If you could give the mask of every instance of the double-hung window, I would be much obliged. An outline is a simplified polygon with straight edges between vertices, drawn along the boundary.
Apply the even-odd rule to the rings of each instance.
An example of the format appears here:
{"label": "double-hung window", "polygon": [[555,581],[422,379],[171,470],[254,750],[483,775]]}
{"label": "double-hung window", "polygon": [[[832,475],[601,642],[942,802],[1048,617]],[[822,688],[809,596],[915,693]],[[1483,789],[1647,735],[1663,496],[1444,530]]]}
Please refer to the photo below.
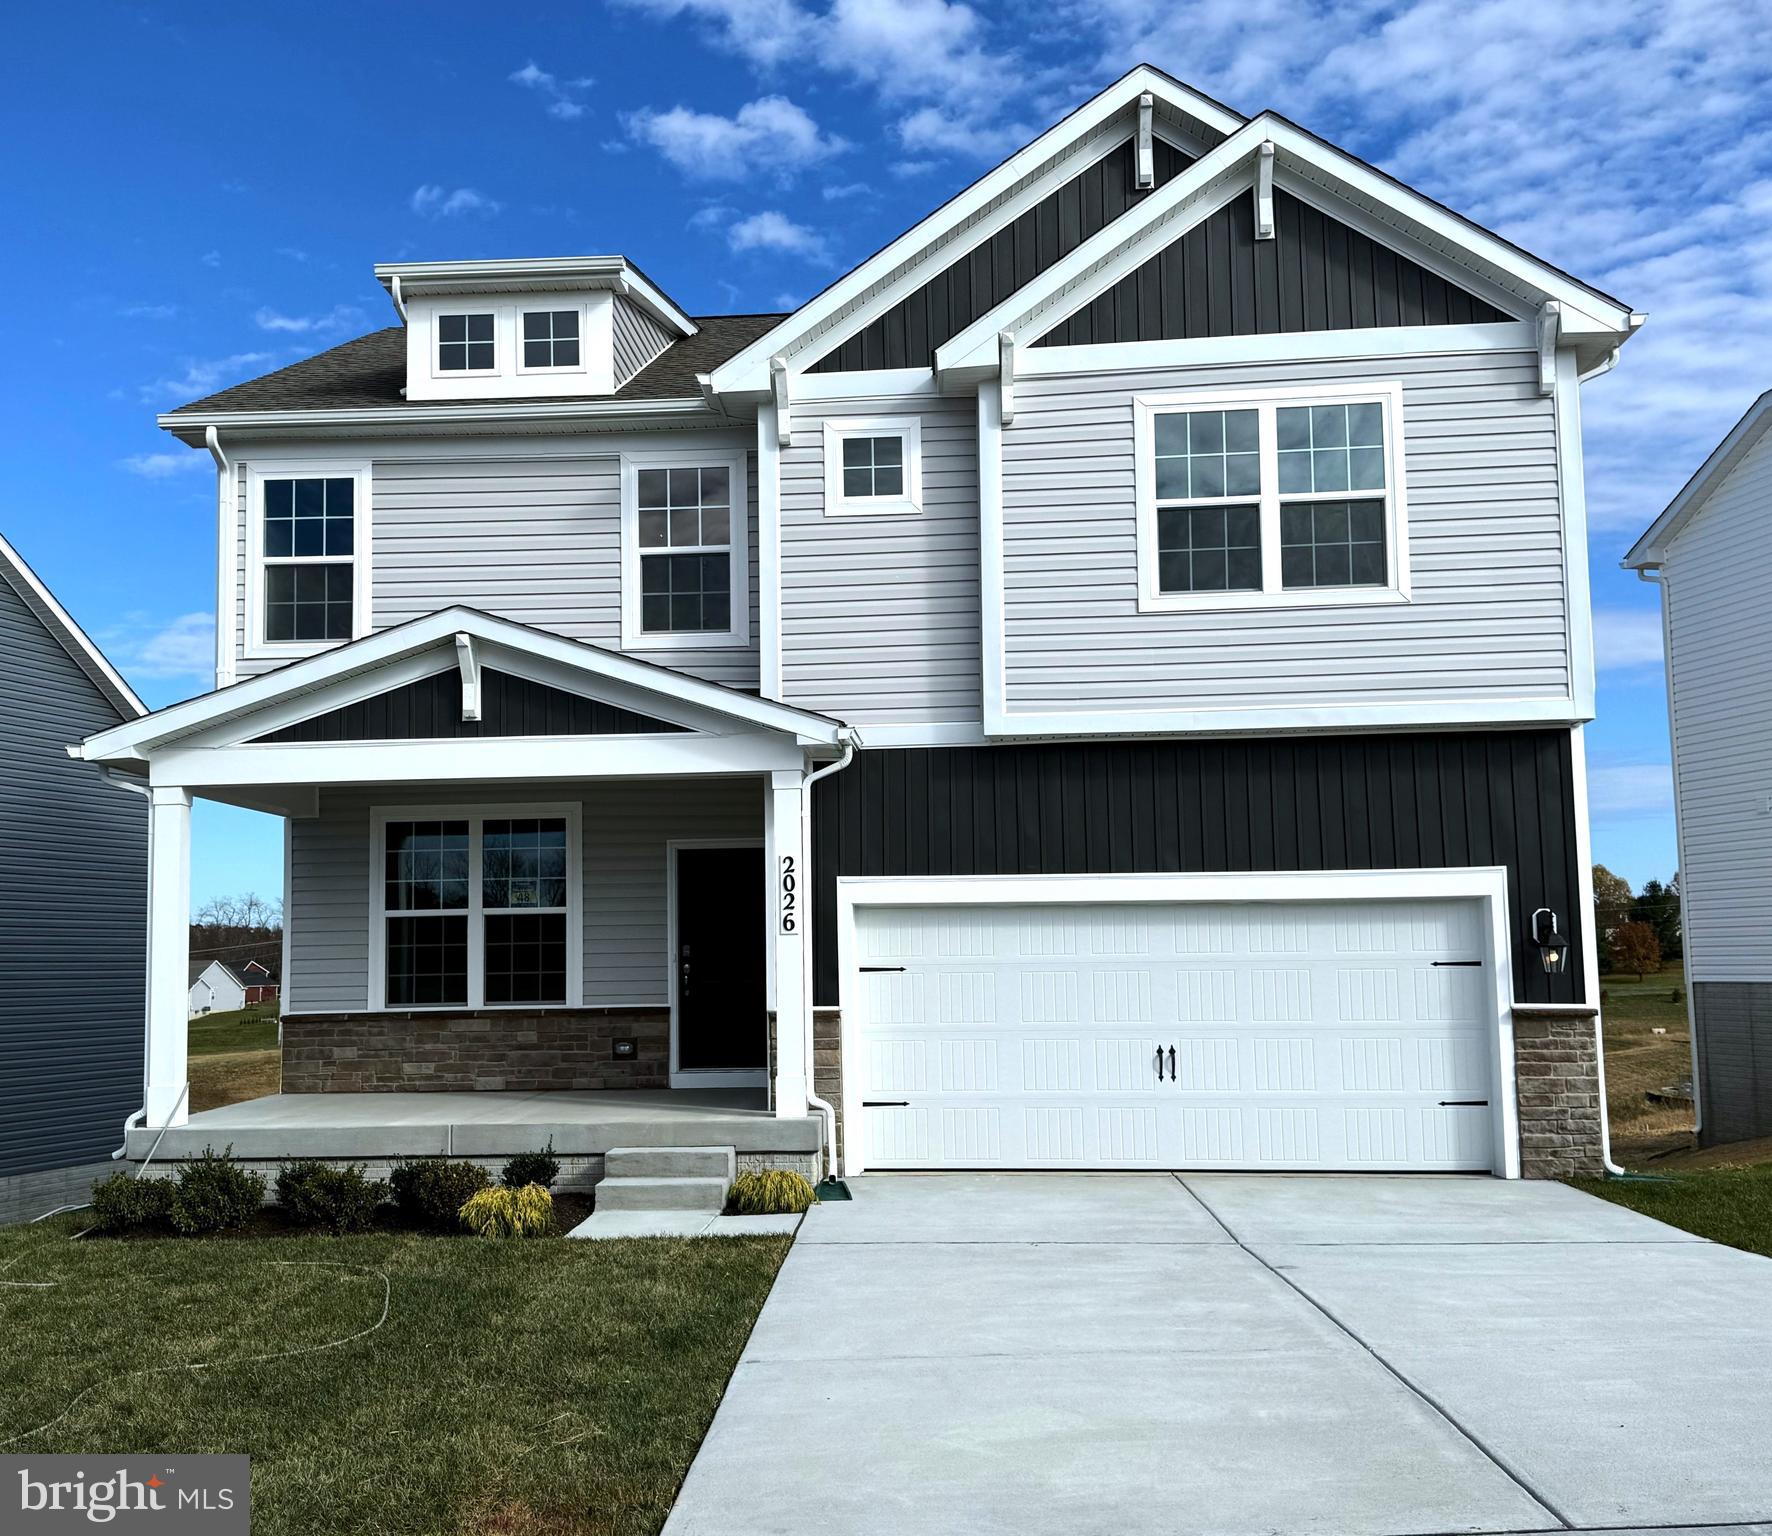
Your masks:
{"label": "double-hung window", "polygon": [[368,521],[369,473],[362,465],[315,464],[287,468],[256,464],[249,473],[248,522],[248,652],[257,655],[275,655],[349,640],[366,629],[361,610],[366,587],[363,552]]}
{"label": "double-hung window", "polygon": [[1397,601],[1410,595],[1402,465],[1400,384],[1386,383],[1140,397],[1135,401],[1140,607],[1148,611]]}
{"label": "double-hung window", "polygon": [[570,807],[515,807],[470,811],[389,811],[376,813],[381,932],[375,938],[379,991],[371,1005],[392,1008],[427,1008],[567,1005],[576,1002],[579,984],[577,813]]}
{"label": "double-hung window", "polygon": [[623,473],[624,646],[636,648],[743,644],[749,637],[746,458],[740,455],[626,460]]}

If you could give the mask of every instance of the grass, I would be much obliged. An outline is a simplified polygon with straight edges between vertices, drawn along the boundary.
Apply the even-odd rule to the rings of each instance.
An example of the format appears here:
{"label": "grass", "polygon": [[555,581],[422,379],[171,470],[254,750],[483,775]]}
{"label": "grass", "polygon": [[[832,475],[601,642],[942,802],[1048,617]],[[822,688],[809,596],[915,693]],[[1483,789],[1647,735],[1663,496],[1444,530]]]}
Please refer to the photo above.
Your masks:
{"label": "grass", "polygon": [[[659,1530],[787,1248],[787,1239],[490,1241],[388,1232],[343,1239],[293,1235],[206,1239],[70,1240],[80,1217],[0,1231],[0,1331],[7,1339],[7,1391],[0,1395],[0,1443],[74,1408],[52,1429],[0,1446],[0,1452],[250,1453],[255,1534],[293,1536],[319,1531],[390,1536],[487,1533],[497,1536],[647,1536]],[[291,1358],[115,1378],[164,1366],[298,1350],[370,1329],[382,1311],[386,1276],[387,1323],[339,1347]]]}
{"label": "grass", "polygon": [[276,1002],[242,1010],[216,1013],[190,1020],[188,1031],[189,1072],[191,1085],[190,1106],[192,1113],[277,1093],[280,1089],[280,1055],[277,1042],[279,1012]]}
{"label": "grass", "polygon": [[1573,1181],[1578,1188],[1695,1234],[1757,1254],[1772,1256],[1772,1165],[1711,1169],[1640,1180],[1586,1179]]}
{"label": "grass", "polygon": [[1683,1080],[1691,1071],[1690,1040],[1682,972],[1677,961],[1640,982],[1634,975],[1611,975],[1602,979],[1605,1000],[1602,1006],[1609,1111],[1614,1157],[1628,1168],[1659,1166],[1668,1158],[1684,1154],[1693,1147],[1693,1113],[1690,1105],[1654,1103],[1648,1096]]}

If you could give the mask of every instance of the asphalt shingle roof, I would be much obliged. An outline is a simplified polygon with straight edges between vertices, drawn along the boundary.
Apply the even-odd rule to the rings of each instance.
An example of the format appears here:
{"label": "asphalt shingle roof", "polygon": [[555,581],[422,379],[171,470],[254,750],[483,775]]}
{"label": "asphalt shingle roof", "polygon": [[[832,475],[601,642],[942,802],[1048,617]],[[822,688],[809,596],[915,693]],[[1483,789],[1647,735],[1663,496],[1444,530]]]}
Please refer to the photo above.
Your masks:
{"label": "asphalt shingle roof", "polygon": [[[448,402],[406,402],[400,394],[406,379],[406,331],[400,325],[360,337],[271,373],[244,382],[179,408],[173,415],[244,411],[317,410],[429,404]],[[697,334],[678,340],[609,397],[616,401],[697,397],[696,374],[707,373],[777,325],[785,315],[765,314],[696,317]],[[490,403],[528,403],[523,400]]]}

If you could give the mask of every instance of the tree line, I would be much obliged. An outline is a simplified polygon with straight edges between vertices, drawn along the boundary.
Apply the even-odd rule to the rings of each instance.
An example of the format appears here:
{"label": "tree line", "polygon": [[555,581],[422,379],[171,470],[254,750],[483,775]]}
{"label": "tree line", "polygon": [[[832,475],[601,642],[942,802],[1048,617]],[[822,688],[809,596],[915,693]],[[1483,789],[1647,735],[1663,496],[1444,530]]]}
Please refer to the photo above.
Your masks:
{"label": "tree line", "polygon": [[250,893],[211,900],[196,914],[190,926],[190,957],[199,969],[216,959],[237,967],[255,960],[267,968],[272,978],[280,980],[283,918],[281,904]]}
{"label": "tree line", "polygon": [[1634,894],[1628,881],[1598,863],[1593,868],[1595,928],[1601,973],[1622,972],[1637,975],[1640,980],[1659,969],[1665,960],[1683,958],[1680,886],[1678,872],[1667,884],[1651,878]]}

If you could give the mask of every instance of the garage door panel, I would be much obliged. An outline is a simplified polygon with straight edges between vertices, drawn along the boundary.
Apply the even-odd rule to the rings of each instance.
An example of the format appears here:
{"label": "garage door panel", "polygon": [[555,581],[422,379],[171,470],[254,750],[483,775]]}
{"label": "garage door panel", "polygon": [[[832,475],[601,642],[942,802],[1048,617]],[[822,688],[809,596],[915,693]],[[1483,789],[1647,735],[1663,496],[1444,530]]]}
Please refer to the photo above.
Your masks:
{"label": "garage door panel", "polygon": [[1489,1106],[1494,1002],[1478,902],[1344,902],[858,909],[860,1082],[869,1166],[1488,1168],[1494,1140]]}

